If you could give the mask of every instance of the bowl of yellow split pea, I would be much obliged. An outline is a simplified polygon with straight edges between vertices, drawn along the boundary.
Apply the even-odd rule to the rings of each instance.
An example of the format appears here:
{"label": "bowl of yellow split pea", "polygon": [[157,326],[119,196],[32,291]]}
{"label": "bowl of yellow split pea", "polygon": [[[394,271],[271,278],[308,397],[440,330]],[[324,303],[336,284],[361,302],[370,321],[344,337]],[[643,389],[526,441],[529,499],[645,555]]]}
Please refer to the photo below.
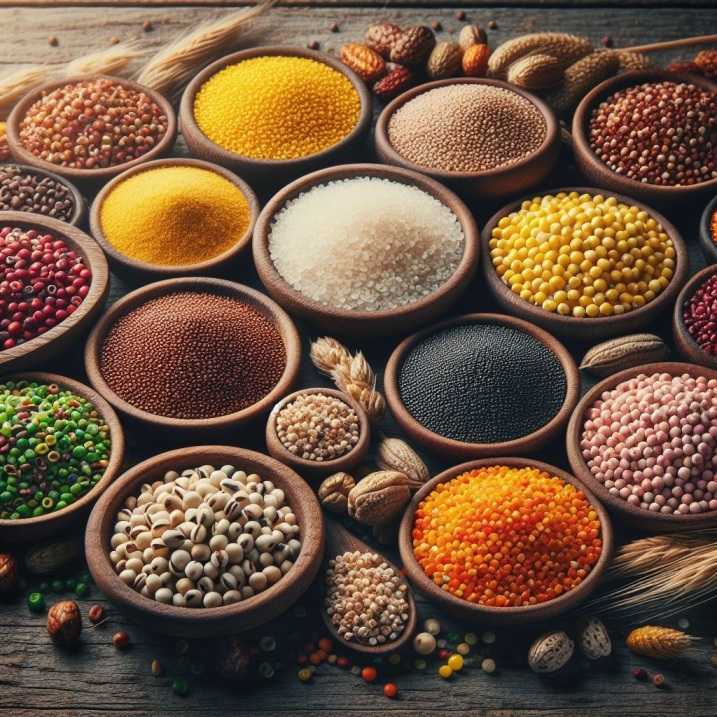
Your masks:
{"label": "bowl of yellow split pea", "polygon": [[208,66],[192,80],[183,94],[180,107],[180,122],[187,145],[193,155],[229,168],[254,181],[275,187],[313,170],[349,159],[352,151],[363,141],[370,127],[372,109],[371,98],[365,85],[356,74],[336,59],[319,52],[293,47],[274,46],[253,48],[228,55]]}
{"label": "bowl of yellow split pea", "polygon": [[489,291],[504,311],[528,320],[557,335],[580,340],[593,340],[626,334],[649,325],[672,306],[687,277],[688,257],[684,241],[673,225],[661,214],[632,198],[594,188],[572,187],[552,190],[511,203],[496,213],[485,226],[482,236],[483,271]]}

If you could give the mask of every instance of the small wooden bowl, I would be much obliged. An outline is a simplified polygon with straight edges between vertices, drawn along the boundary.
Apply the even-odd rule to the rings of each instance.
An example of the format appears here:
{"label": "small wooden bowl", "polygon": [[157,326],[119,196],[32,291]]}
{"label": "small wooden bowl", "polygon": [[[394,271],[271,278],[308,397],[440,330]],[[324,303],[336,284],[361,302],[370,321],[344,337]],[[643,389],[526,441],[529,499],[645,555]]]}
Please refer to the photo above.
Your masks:
{"label": "small wooden bowl", "polygon": [[[479,233],[470,210],[456,195],[438,182],[410,170],[374,164],[350,164],[324,169],[305,176],[284,187],[266,204],[256,223],[252,247],[255,265],[260,278],[268,293],[292,314],[310,321],[325,331],[354,338],[367,338],[404,332],[434,319],[446,311],[465,290],[475,274],[479,256]],[[465,243],[463,256],[453,275],[434,292],[417,301],[398,308],[373,312],[335,309],[310,299],[289,285],[275,268],[269,252],[269,236],[274,216],[291,200],[312,187],[332,181],[362,176],[383,178],[417,187],[440,201],[456,215],[462,227]]]}
{"label": "small wooden bowl", "polygon": [[673,532],[685,530],[692,530],[717,526],[717,511],[709,511],[704,513],[682,515],[655,513],[629,504],[621,498],[612,496],[606,488],[593,477],[581,454],[580,442],[585,413],[600,397],[603,392],[610,390],[620,383],[641,374],[649,374],[663,372],[673,375],[689,374],[693,376],[700,375],[710,378],[717,378],[717,370],[689,363],[669,362],[657,362],[623,370],[601,381],[585,394],[578,404],[570,420],[566,433],[566,446],[569,463],[576,476],[591,490],[613,515],[634,528],[652,532]]}
{"label": "small wooden bowl", "polygon": [[717,212],[717,194],[707,205],[704,210],[701,217],[699,232],[699,242],[702,253],[707,263],[712,264],[717,263],[717,243],[713,240],[711,228],[712,218]]}
{"label": "small wooden bowl", "polygon": [[682,314],[684,305],[689,301],[702,284],[717,272],[717,264],[713,264],[701,270],[691,277],[678,295],[673,312],[673,334],[676,347],[681,356],[687,361],[717,370],[717,357],[711,355],[704,351],[690,335],[685,325]]}
{"label": "small wooden bowl", "polygon": [[595,185],[628,195],[657,206],[666,206],[713,194],[717,191],[717,178],[696,185],[677,187],[668,187],[640,182],[626,177],[615,172],[599,159],[592,149],[589,142],[589,123],[593,110],[610,95],[624,88],[648,82],[672,81],[690,83],[717,94],[717,83],[699,75],[676,73],[656,69],[623,73],[602,82],[582,98],[573,116],[572,131],[575,159],[578,167],[588,180]]}
{"label": "small wooden bowl", "polygon": [[[572,609],[593,592],[610,562],[614,546],[613,530],[608,514],[596,498],[580,479],[554,466],[526,458],[508,458],[498,457],[467,462],[444,471],[424,485],[414,496],[404,514],[399,528],[399,548],[406,575],[417,590],[455,617],[495,625],[519,625],[538,622],[554,617]],[[547,472],[580,489],[586,496],[597,513],[601,523],[603,547],[600,558],[580,585],[559,597],[537,605],[499,608],[475,604],[457,597],[438,587],[425,573],[415,557],[412,542],[412,532],[415,514],[420,502],[428,496],[438,484],[446,483],[461,474],[482,467],[496,465],[515,467],[533,467]]]}
{"label": "small wooden bowl", "polygon": [[[299,390],[285,397],[274,406],[269,415],[266,426],[265,437],[268,452],[273,457],[296,470],[300,475],[314,477],[331,474],[341,471],[348,471],[362,461],[368,452],[370,441],[370,423],[364,410],[359,404],[338,390],[318,387]],[[278,437],[276,431],[276,421],[278,413],[288,404],[301,395],[318,393],[337,398],[353,408],[359,418],[359,440],[352,450],[340,457],[333,460],[321,462],[302,458],[291,453],[283,444]]]}
{"label": "small wooden bowl", "polygon": [[[318,573],[324,551],[324,523],[320,506],[311,488],[290,468],[263,454],[236,447],[209,445],[165,452],[136,465],[122,475],[100,499],[90,515],[85,535],[85,551],[88,567],[99,589],[137,624],[154,632],[176,636],[201,638],[231,635],[260,626],[281,614],[293,605],[308,588]],[[181,471],[204,464],[217,465],[230,464],[270,479],[285,492],[287,500],[294,510],[300,526],[301,551],[293,567],[276,583],[263,592],[234,604],[215,608],[191,608],[162,604],[142,595],[123,583],[115,572],[109,557],[110,541],[117,513],[128,496],[138,494],[141,484],[161,479],[167,470]]]}
{"label": "small wooden bowl", "polygon": [[[74,211],[66,223],[76,226],[79,226],[84,218],[86,209],[86,203],[84,198],[75,185],[65,178],[53,172],[28,165],[19,164],[10,161],[0,164],[0,171],[7,167],[14,167],[18,168],[23,172],[41,178],[47,177],[64,186],[68,189],[72,197],[74,207]],[[40,214],[36,216],[44,217],[45,215]],[[31,213],[26,211],[22,213]]]}
{"label": "small wooden bowl", "polygon": [[[256,196],[248,184],[231,172],[219,166],[199,160],[187,158],[168,158],[143,163],[129,169],[107,183],[97,195],[90,209],[90,228],[94,237],[108,256],[113,271],[130,280],[153,280],[181,276],[201,276],[214,273],[221,273],[235,263],[241,254],[246,250],[250,243],[255,222],[259,213],[259,203]],[[173,166],[187,166],[214,172],[236,186],[246,198],[250,209],[250,223],[242,237],[231,248],[209,260],[195,264],[175,266],[154,264],[135,259],[119,251],[105,236],[101,221],[101,209],[106,198],[119,184],[133,176],[154,169]]]}
{"label": "small wooden bowl", "polygon": [[[396,421],[412,440],[433,452],[450,459],[464,459],[479,458],[510,453],[520,455],[534,452],[553,439],[564,428],[578,399],[580,387],[580,377],[576,364],[568,351],[557,339],[531,323],[501,314],[477,313],[459,316],[431,326],[403,340],[394,350],[388,360],[384,375],[384,389],[388,406]],[[426,337],[445,328],[468,323],[488,323],[506,326],[520,330],[534,337],[553,352],[561,364],[566,377],[566,394],[562,406],[549,422],[534,432],[513,440],[497,443],[469,443],[445,437],[426,428],[405,407],[399,389],[399,374],[404,361],[412,349]]]}
{"label": "small wooden bowl", "polygon": [[[172,105],[164,96],[157,92],[127,79],[102,75],[75,76],[52,81],[44,84],[28,92],[14,107],[7,121],[7,136],[9,149],[14,157],[20,162],[52,172],[71,180],[95,185],[103,182],[132,167],[158,157],[168,152],[174,143],[177,132],[177,119]],[[93,169],[80,169],[61,166],[41,159],[25,148],[20,138],[20,124],[30,107],[46,93],[69,84],[89,79],[108,79],[124,87],[145,93],[159,106],[167,118],[168,124],[166,133],[152,149],[140,157],[109,167]]]}
{"label": "small wooden bowl", "polygon": [[[120,413],[145,426],[155,429],[165,429],[165,435],[171,440],[184,440],[190,436],[194,442],[200,437],[225,435],[253,421],[268,412],[272,405],[293,386],[298,376],[301,357],[301,343],[299,335],[293,323],[283,310],[262,293],[243,285],[219,279],[194,277],[184,277],[156,282],[132,291],[114,304],[100,319],[89,336],[84,353],[85,369],[92,386],[110,402]],[[178,291],[193,291],[208,292],[235,298],[249,304],[275,324],[283,340],[286,354],[286,364],[283,374],[274,388],[258,402],[232,414],[204,419],[199,418],[183,419],[156,415],[136,407],[122,399],[106,382],[100,370],[101,351],[105,336],[119,318],[149,300]]]}
{"label": "small wooden bowl", "polygon": [[97,393],[89,387],[77,381],[54,373],[38,372],[30,372],[0,377],[0,383],[23,380],[45,383],[54,383],[62,388],[88,400],[95,406],[110,430],[111,448],[109,463],[102,478],[86,493],[65,508],[42,516],[13,520],[0,520],[0,541],[11,543],[34,542],[65,531],[88,514],[91,507],[100,495],[113,483],[122,466],[125,445],[123,429],[113,408]]}
{"label": "small wooden bowl", "polygon": [[[653,300],[641,307],[621,315],[580,319],[547,311],[520,298],[498,277],[492,262],[489,245],[493,230],[503,217],[520,208],[522,202],[533,197],[527,196],[502,208],[487,223],[482,234],[482,270],[489,291],[501,309],[532,322],[557,335],[567,338],[594,342],[598,340],[631,333],[643,328],[653,322],[673,305],[676,296],[687,278],[689,267],[688,253],[684,241],[675,227],[661,214],[632,198],[610,192],[609,195],[624,203],[635,206],[647,212],[660,223],[673,243],[676,254],[676,263],[673,276],[667,288]],[[538,196],[563,192],[574,192],[606,195],[604,191],[591,187],[564,187],[540,192]]]}
{"label": "small wooden bowl", "polygon": [[13,348],[0,350],[0,371],[7,372],[33,367],[41,362],[45,363],[50,359],[70,347],[79,343],[91,324],[102,308],[109,290],[109,273],[107,263],[103,252],[87,234],[76,227],[57,220],[26,212],[0,212],[0,226],[9,225],[51,233],[64,240],[69,247],[79,253],[92,273],[90,289],[84,300],[72,314],[47,332]]}
{"label": "small wooden bowl", "polygon": [[[228,55],[212,63],[194,77],[183,92],[179,113],[183,136],[191,153],[200,158],[221,165],[262,184],[278,187],[297,177],[320,168],[348,158],[351,152],[362,142],[370,127],[372,115],[372,100],[366,86],[358,76],[340,61],[326,54],[296,47],[284,46],[265,46],[245,50]],[[352,84],[359,96],[361,108],[357,123],[352,131],[338,143],[318,153],[297,159],[283,160],[266,160],[247,157],[225,149],[210,140],[197,125],[194,115],[195,97],[204,84],[221,69],[248,59],[265,56],[281,56],[305,58],[324,63],[345,76]]]}
{"label": "small wooden bowl", "polygon": [[[453,78],[426,83],[408,90],[389,103],[381,113],[376,123],[375,134],[376,151],[383,162],[425,174],[458,190],[479,198],[500,198],[524,192],[542,182],[548,175],[557,161],[560,150],[560,138],[559,125],[550,107],[535,95],[514,85],[498,80],[482,78]],[[401,107],[419,95],[436,88],[458,84],[487,85],[502,88],[513,92],[530,101],[540,112],[546,123],[546,137],[539,148],[521,160],[507,167],[477,172],[448,171],[417,164],[406,159],[395,150],[390,142],[388,130],[391,117]]]}

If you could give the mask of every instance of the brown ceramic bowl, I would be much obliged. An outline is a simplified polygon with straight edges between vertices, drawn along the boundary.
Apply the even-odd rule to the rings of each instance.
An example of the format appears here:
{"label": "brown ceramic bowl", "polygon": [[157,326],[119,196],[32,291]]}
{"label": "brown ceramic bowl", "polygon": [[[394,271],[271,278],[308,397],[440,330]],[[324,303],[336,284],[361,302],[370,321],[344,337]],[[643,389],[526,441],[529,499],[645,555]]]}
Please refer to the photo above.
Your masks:
{"label": "brown ceramic bowl", "polygon": [[713,216],[717,215],[717,193],[707,205],[704,210],[701,217],[699,234],[698,239],[703,256],[708,264],[712,264],[717,263],[717,244],[712,236],[712,224]]}
{"label": "brown ceramic bowl", "polygon": [[702,284],[706,282],[709,278],[717,273],[717,263],[705,268],[693,275],[680,292],[677,298],[673,312],[673,334],[676,347],[683,358],[687,361],[717,370],[717,358],[703,350],[692,337],[687,330],[682,315],[684,306],[692,297]]}
{"label": "brown ceramic bowl", "polygon": [[604,81],[583,97],[573,116],[572,131],[575,158],[578,167],[588,180],[596,186],[604,187],[658,206],[670,205],[687,200],[713,195],[717,190],[717,178],[694,185],[679,187],[667,187],[644,183],[628,178],[615,172],[599,159],[590,146],[588,129],[590,118],[594,109],[609,96],[622,89],[647,82],[657,82],[666,80],[691,83],[717,94],[717,83],[699,75],[671,73],[665,70],[647,70],[643,71],[623,73]]}
{"label": "brown ceramic bowl", "polygon": [[669,362],[657,362],[624,370],[601,381],[583,396],[572,415],[566,433],[566,448],[570,465],[576,476],[588,487],[616,518],[637,529],[653,532],[671,532],[704,528],[717,526],[717,511],[695,514],[680,515],[656,513],[631,505],[621,498],[612,496],[606,488],[593,477],[581,454],[580,443],[584,416],[589,407],[606,391],[610,390],[620,383],[641,374],[651,374],[657,372],[664,372],[674,375],[687,373],[693,376],[700,375],[717,380],[717,370],[689,363]]}
{"label": "brown ceramic bowl", "polygon": [[[538,97],[514,85],[498,80],[482,78],[453,78],[426,83],[410,89],[397,97],[384,108],[377,121],[375,131],[376,151],[383,162],[426,174],[463,192],[479,198],[499,198],[524,192],[542,182],[548,175],[557,161],[560,150],[560,136],[558,123],[552,110]],[[512,91],[531,102],[542,114],[547,126],[545,139],[539,148],[521,160],[509,166],[478,172],[468,172],[448,171],[417,164],[406,159],[395,150],[389,140],[388,128],[391,117],[402,106],[419,95],[436,88],[456,84],[490,85]]]}
{"label": "brown ceramic bowl", "polygon": [[97,393],[86,385],[74,380],[54,373],[34,372],[2,376],[0,383],[23,380],[45,383],[54,383],[62,388],[88,400],[93,404],[110,429],[111,447],[109,463],[103,477],[86,493],[65,508],[42,516],[15,520],[0,520],[0,541],[11,543],[33,542],[64,532],[88,514],[91,507],[101,494],[113,483],[121,468],[124,455],[124,433],[118,417],[110,405]]}
{"label": "brown ceramic bowl", "polygon": [[[608,514],[596,498],[579,478],[548,464],[526,458],[508,458],[496,457],[464,463],[446,470],[424,485],[414,496],[404,514],[399,528],[399,548],[405,573],[417,590],[455,617],[493,625],[516,625],[530,624],[552,618],[573,608],[590,595],[597,586],[611,559],[614,543],[612,526]],[[428,496],[438,484],[446,483],[461,474],[480,467],[493,465],[515,466],[520,467],[529,466],[545,471],[580,489],[586,496],[597,513],[601,523],[603,547],[600,558],[580,585],[557,598],[536,605],[504,608],[479,605],[457,597],[440,588],[427,576],[414,556],[412,541],[412,532],[415,514],[420,502]]]}
{"label": "brown ceramic bowl", "polygon": [[[97,195],[90,209],[90,226],[92,234],[107,255],[113,270],[118,274],[130,280],[149,280],[167,278],[174,276],[200,276],[215,273],[222,273],[236,263],[250,244],[253,228],[259,212],[259,203],[252,189],[241,179],[231,172],[219,166],[199,160],[186,158],[167,158],[144,163],[127,170],[107,183]],[[102,205],[109,194],[122,182],[145,171],[171,166],[185,166],[212,171],[230,182],[240,190],[247,200],[250,211],[250,223],[242,237],[228,250],[208,260],[199,263],[175,266],[154,264],[135,259],[119,251],[106,237],[102,228],[101,215]]]}
{"label": "brown ceramic bowl", "polygon": [[[372,116],[372,104],[371,97],[363,81],[352,71],[337,59],[320,52],[289,46],[268,46],[248,49],[225,56],[211,64],[194,77],[183,93],[179,113],[183,135],[192,155],[226,167],[260,184],[277,187],[303,174],[348,158],[350,152],[360,145],[369,129]],[[305,58],[324,63],[344,75],[352,84],[359,96],[361,107],[358,121],[351,133],[338,143],[318,153],[301,158],[286,160],[264,160],[247,157],[225,149],[210,140],[200,129],[194,117],[195,97],[203,85],[220,70],[248,59],[265,56],[284,56]]]}
{"label": "brown ceramic bowl", "polygon": [[82,338],[102,308],[109,290],[109,273],[107,263],[103,252],[87,234],[74,226],[35,214],[24,212],[0,212],[0,226],[9,225],[51,233],[63,239],[69,247],[79,253],[92,273],[92,277],[89,293],[75,311],[64,320],[43,334],[13,348],[0,350],[0,371],[7,372],[33,367],[41,363],[45,364],[48,360],[81,341]]}
{"label": "brown ceramic bowl", "polygon": [[[227,435],[267,414],[273,404],[293,386],[298,376],[301,356],[301,344],[299,335],[293,323],[283,310],[262,293],[243,285],[219,279],[195,277],[184,277],[156,282],[132,291],[114,304],[100,319],[89,336],[84,353],[85,367],[90,383],[102,395],[123,415],[147,427],[164,430],[169,441],[190,439],[194,442],[203,437]],[[274,388],[258,402],[240,411],[231,414],[205,419],[182,419],[156,415],[134,406],[122,399],[105,381],[100,368],[100,359],[104,337],[119,318],[147,301],[177,291],[193,291],[208,292],[231,297],[247,303],[271,320],[277,327],[283,340],[286,353],[286,365],[281,378]]]}
{"label": "brown ceramic bowl", "polygon": [[[8,145],[12,154],[17,161],[54,173],[71,180],[95,185],[115,176],[132,167],[158,157],[170,151],[177,134],[177,124],[176,115],[170,102],[161,94],[127,79],[102,75],[75,76],[52,81],[44,84],[28,92],[14,107],[7,121],[7,131]],[[139,158],[109,167],[93,169],[81,169],[66,167],[42,160],[26,149],[22,143],[19,134],[20,124],[29,108],[46,93],[71,83],[94,78],[103,78],[108,79],[127,88],[146,93],[162,110],[168,120],[167,131],[160,141],[149,151]]]}
{"label": "brown ceramic bowl", "polygon": [[[273,457],[297,471],[303,477],[315,477],[349,470],[359,464],[367,454],[370,443],[370,423],[365,412],[358,403],[336,389],[318,387],[299,390],[283,398],[272,408],[266,425],[265,438],[268,452]],[[291,453],[283,444],[278,437],[276,431],[276,421],[278,413],[288,404],[301,395],[317,393],[335,397],[352,407],[358,416],[360,428],[359,440],[352,450],[340,457],[332,460],[321,462],[302,458]]]}
{"label": "brown ceramic bowl", "polygon": [[[0,164],[0,171],[7,167],[17,167],[24,173],[30,174],[41,179],[49,178],[66,187],[69,191],[72,197],[74,208],[73,212],[66,223],[77,226],[80,225],[85,216],[86,206],[85,199],[74,184],[54,172],[43,170],[33,166],[20,164],[8,161]],[[38,216],[46,216],[41,214]]]}
{"label": "brown ceramic bowl", "polygon": [[[533,324],[506,315],[475,313],[452,318],[426,328],[403,340],[393,351],[386,366],[384,377],[384,389],[388,406],[399,426],[405,431],[409,438],[432,452],[451,459],[467,459],[509,454],[520,455],[534,452],[556,437],[566,424],[578,399],[580,387],[579,372],[571,355],[557,339]],[[534,432],[513,440],[497,443],[469,443],[445,437],[426,428],[408,411],[402,399],[399,388],[399,374],[404,361],[414,347],[427,336],[449,327],[468,323],[488,323],[506,326],[520,330],[534,337],[552,351],[560,362],[566,377],[566,393],[562,406],[550,421]]]}
{"label": "brown ceramic bowl", "polygon": [[[136,465],[122,475],[102,497],[91,513],[85,535],[85,550],[88,567],[99,589],[135,622],[154,632],[177,636],[201,638],[231,635],[260,626],[288,610],[308,588],[318,573],[324,550],[324,529],[322,512],[312,489],[291,469],[268,456],[241,448],[211,445],[183,449],[162,453]],[[261,593],[231,605],[214,608],[189,608],[163,604],[142,595],[123,583],[115,572],[109,557],[110,544],[117,513],[127,497],[138,494],[142,484],[161,479],[167,470],[180,471],[205,464],[216,465],[229,464],[270,479],[285,492],[287,501],[295,511],[301,530],[300,537],[302,544],[299,556],[294,565],[282,579]]]}
{"label": "brown ceramic bowl", "polygon": [[667,288],[653,300],[642,307],[620,315],[581,319],[549,312],[520,298],[498,276],[491,260],[489,244],[492,232],[501,218],[519,209],[522,202],[533,197],[527,196],[502,208],[487,223],[482,234],[482,270],[488,289],[501,309],[532,322],[557,335],[568,338],[595,342],[600,339],[629,334],[647,326],[670,310],[679,291],[687,278],[689,263],[686,246],[678,231],[663,215],[634,199],[622,195],[610,193],[591,187],[563,187],[539,192],[538,196],[576,191],[593,195],[600,194],[614,197],[621,202],[635,206],[647,212],[659,222],[672,241],[676,252],[676,264],[673,276]]}
{"label": "brown ceramic bowl", "polygon": [[[252,248],[257,272],[268,293],[291,313],[308,320],[325,331],[355,338],[366,338],[405,332],[436,318],[447,310],[468,286],[476,271],[479,253],[479,233],[470,210],[456,195],[438,182],[410,170],[373,164],[351,164],[327,168],[302,177],[283,188],[266,204],[256,223]],[[291,200],[313,187],[336,180],[361,176],[379,177],[417,187],[439,200],[455,214],[461,225],[465,239],[464,254],[454,274],[434,292],[417,301],[398,308],[373,312],[336,309],[312,300],[289,285],[276,269],[269,253],[269,233],[274,216]]]}

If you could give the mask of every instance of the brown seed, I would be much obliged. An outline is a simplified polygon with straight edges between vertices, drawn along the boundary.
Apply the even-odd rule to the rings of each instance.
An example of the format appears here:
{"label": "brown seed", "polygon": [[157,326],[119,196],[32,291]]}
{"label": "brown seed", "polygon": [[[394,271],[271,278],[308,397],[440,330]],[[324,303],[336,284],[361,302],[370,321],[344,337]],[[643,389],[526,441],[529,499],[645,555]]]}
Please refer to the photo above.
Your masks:
{"label": "brown seed", "polygon": [[431,22],[431,26],[434,31],[441,31],[443,28],[442,24],[439,20],[435,20]]}
{"label": "brown seed", "polygon": [[150,32],[154,29],[153,24],[150,20],[145,20],[142,27],[144,32]]}
{"label": "brown seed", "polygon": [[460,21],[465,20],[466,16],[466,15],[465,11],[461,10],[455,13],[455,15],[456,19]]}
{"label": "brown seed", "polygon": [[318,50],[320,46],[319,42],[315,40],[311,41],[307,43],[307,48],[313,50]]}
{"label": "brown seed", "polygon": [[157,659],[153,659],[151,663],[151,671],[154,676],[157,677],[161,676],[163,672],[162,664]]}
{"label": "brown seed", "polygon": [[608,35],[607,35],[602,38],[602,43],[604,47],[608,48],[612,48],[614,44],[612,37]]}
{"label": "brown seed", "polygon": [[55,47],[59,45],[59,39],[55,36],[50,36],[48,39],[48,44],[53,47]]}
{"label": "brown seed", "polygon": [[110,44],[112,45],[116,45],[120,43],[120,38],[116,36],[114,36],[110,38]]}
{"label": "brown seed", "polygon": [[340,28],[337,22],[333,22],[330,26],[330,32],[334,33],[338,33],[340,30]]}
{"label": "brown seed", "polygon": [[119,631],[114,633],[112,637],[112,642],[114,646],[118,649],[124,649],[129,646],[130,639],[128,633],[125,631]]}
{"label": "brown seed", "polygon": [[105,614],[104,608],[100,605],[96,604],[91,606],[88,612],[88,617],[90,621],[94,624],[98,623],[104,618]]}
{"label": "brown seed", "polygon": [[498,23],[494,20],[490,20],[488,24],[488,28],[492,30],[494,30],[498,29]]}
{"label": "brown seed", "polygon": [[654,685],[659,688],[665,686],[666,682],[664,675],[660,673],[656,673],[652,679]]}

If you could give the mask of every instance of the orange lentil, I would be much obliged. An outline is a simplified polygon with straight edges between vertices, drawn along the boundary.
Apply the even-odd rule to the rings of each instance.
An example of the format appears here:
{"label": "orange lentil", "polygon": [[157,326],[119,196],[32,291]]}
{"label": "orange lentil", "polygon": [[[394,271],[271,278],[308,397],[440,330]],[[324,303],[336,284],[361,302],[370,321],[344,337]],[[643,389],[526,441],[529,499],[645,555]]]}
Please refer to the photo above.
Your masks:
{"label": "orange lentil", "polygon": [[712,241],[717,244],[717,210],[713,212],[711,219],[711,233]]}
{"label": "orange lentil", "polygon": [[365,682],[374,682],[377,678],[377,670],[373,667],[364,667],[361,671],[361,676]]}
{"label": "orange lentil", "polygon": [[472,470],[436,487],[420,504],[416,512],[412,534],[414,553],[423,570],[438,586],[457,597],[478,604],[495,607],[531,605],[548,601],[576,587],[583,581],[597,561],[602,551],[601,528],[598,515],[582,491],[547,472],[530,467],[519,468],[496,465]]}

